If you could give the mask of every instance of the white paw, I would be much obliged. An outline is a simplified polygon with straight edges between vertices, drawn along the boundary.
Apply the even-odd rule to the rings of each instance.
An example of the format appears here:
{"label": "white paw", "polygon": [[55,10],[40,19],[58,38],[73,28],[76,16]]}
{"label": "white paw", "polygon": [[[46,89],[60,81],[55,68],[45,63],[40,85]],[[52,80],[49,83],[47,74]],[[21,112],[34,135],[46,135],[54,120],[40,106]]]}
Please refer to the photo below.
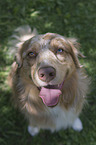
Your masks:
{"label": "white paw", "polygon": [[36,135],[39,133],[39,129],[36,127],[28,126],[28,131],[31,136],[35,136]]}
{"label": "white paw", "polygon": [[75,131],[79,131],[80,132],[83,128],[83,126],[81,121],[78,117],[74,122],[73,126],[72,127]]}

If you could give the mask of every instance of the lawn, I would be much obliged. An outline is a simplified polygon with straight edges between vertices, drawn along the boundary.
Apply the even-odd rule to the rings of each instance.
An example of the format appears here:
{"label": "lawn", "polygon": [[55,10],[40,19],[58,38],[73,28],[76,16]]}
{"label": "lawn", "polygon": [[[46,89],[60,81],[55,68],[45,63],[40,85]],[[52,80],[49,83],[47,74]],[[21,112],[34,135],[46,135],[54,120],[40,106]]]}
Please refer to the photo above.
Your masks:
{"label": "lawn", "polygon": [[[0,0],[0,145],[96,145],[96,88],[96,0],[55,0]],[[10,69],[10,65],[14,56],[10,58],[7,53],[8,51],[8,41],[13,32],[17,27],[22,25],[26,25],[26,24],[30,25],[32,29],[35,27],[39,33],[54,32],[69,37],[76,37],[81,44],[81,52],[87,57],[84,59],[80,59],[81,65],[83,63],[87,73],[91,78],[92,82],[90,88],[90,92],[87,99],[89,104],[84,108],[80,117],[83,123],[84,130],[80,132],[76,132],[71,129],[66,130],[62,130],[57,133],[52,134],[48,131],[41,130],[37,136],[33,137],[30,136],[27,131],[27,122],[18,110],[14,109],[10,100],[11,96],[11,91],[6,81],[7,76]]]}

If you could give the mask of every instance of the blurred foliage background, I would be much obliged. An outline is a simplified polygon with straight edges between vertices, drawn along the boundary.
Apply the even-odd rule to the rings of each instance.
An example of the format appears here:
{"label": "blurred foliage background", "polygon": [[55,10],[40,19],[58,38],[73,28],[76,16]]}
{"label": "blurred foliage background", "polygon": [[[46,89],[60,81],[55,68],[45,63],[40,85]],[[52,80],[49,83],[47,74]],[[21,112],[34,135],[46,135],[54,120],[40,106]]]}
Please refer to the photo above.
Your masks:
{"label": "blurred foliage background", "polygon": [[[0,145],[96,145],[96,87],[96,0],[86,0],[88,1],[80,0],[23,0],[15,0],[17,1],[9,0],[0,0]],[[18,110],[15,110],[10,101],[11,92],[6,82],[7,75],[10,69],[10,64],[12,63],[12,59],[10,59],[7,53],[8,49],[8,45],[9,38],[17,27],[24,25],[30,25],[33,30],[34,26],[38,31],[40,33],[52,32],[57,33],[69,37],[76,37],[81,44],[81,52],[87,57],[84,59],[80,59],[80,61],[84,66],[88,75],[91,77],[92,82],[90,88],[90,92],[87,99],[89,104],[84,108],[82,113],[80,117],[83,123],[84,129],[80,132],[76,132],[71,129],[62,130],[57,133],[52,134],[48,131],[42,131],[34,138],[29,135],[27,131],[27,123],[24,118],[19,112]],[[14,56],[11,57],[14,58]]]}

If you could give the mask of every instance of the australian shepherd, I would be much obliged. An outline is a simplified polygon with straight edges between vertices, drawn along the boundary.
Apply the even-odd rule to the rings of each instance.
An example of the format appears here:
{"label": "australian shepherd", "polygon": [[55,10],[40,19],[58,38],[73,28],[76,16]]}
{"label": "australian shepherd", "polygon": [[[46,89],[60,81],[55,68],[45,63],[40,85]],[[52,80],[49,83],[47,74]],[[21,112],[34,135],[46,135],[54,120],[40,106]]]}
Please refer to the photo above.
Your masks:
{"label": "australian shepherd", "polygon": [[78,49],[79,45],[76,39],[72,38],[67,38],[58,34],[52,33],[48,33],[39,35],[36,31],[32,33],[30,28],[27,26],[25,27],[19,27],[16,31],[19,35],[15,35],[12,37],[16,38],[16,42],[18,41],[17,45],[13,44],[18,48],[15,52],[15,59],[12,66],[9,76],[9,83],[12,89],[13,93],[13,99],[16,105],[21,111],[29,121],[28,132],[33,136],[37,134],[40,129],[48,129],[52,132],[57,131],[61,129],[65,129],[71,126],[74,130],[81,131],[83,127],[79,117],[78,117],[81,111],[86,99],[86,94],[88,91],[89,80],[85,73],[83,68],[78,60],[78,56],[83,57],[83,56]]}

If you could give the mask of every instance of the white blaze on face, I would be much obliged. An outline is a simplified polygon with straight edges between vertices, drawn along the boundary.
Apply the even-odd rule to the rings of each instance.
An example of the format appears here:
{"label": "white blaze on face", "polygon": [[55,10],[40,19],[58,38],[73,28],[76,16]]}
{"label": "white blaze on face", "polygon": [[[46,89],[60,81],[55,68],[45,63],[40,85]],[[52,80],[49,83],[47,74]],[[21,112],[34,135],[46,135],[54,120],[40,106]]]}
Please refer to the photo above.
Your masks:
{"label": "white blaze on face", "polygon": [[40,53],[40,61],[44,62],[50,65],[52,63],[52,59],[54,62],[56,59],[56,58],[55,54],[48,49],[47,46],[43,48]]}
{"label": "white blaze on face", "polygon": [[[50,66],[55,68],[56,69],[54,65],[53,59],[54,60],[55,60],[56,63],[56,58],[54,54],[48,49],[47,48],[43,48],[40,53],[38,57],[38,61],[40,62],[40,65],[39,65],[35,74],[35,78],[38,85],[41,86],[45,86],[49,84],[47,82],[43,82],[43,81],[39,79],[38,72],[39,69],[43,67],[47,67]],[[56,82],[53,83],[54,85],[55,83]],[[53,80],[51,81],[53,82]]]}

